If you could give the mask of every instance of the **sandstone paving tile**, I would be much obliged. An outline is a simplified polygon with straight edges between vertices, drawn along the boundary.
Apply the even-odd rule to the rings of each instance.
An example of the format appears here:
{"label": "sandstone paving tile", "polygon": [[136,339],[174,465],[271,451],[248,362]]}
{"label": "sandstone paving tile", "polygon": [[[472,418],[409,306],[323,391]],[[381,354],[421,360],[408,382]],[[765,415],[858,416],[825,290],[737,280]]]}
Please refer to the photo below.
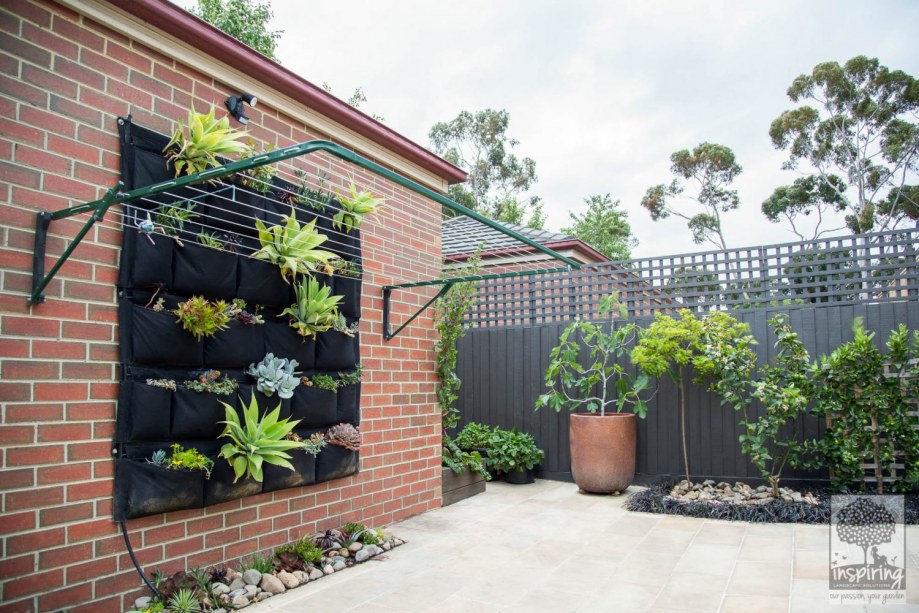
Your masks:
{"label": "sandstone paving tile", "polygon": [[728,586],[727,593],[734,595],[784,596],[789,594],[791,579],[791,564],[778,564],[742,561],[738,561],[735,567]]}
{"label": "sandstone paving tile", "polygon": [[636,547],[643,551],[665,553],[678,555],[684,552],[693,540],[695,535],[693,532],[665,529],[655,526]]}
{"label": "sandstone paving tile", "polygon": [[785,539],[773,539],[767,536],[754,536],[748,535],[744,539],[741,545],[738,559],[747,561],[770,562],[777,562],[786,563],[792,559],[793,555],[793,547],[791,538]]}
{"label": "sandstone paving tile", "polygon": [[662,585],[666,583],[671,573],[679,561],[679,556],[657,553],[634,551],[621,562],[617,567],[615,576],[619,579],[626,582],[657,585]]}
{"label": "sandstone paving tile", "polygon": [[730,576],[736,563],[739,550],[737,546],[700,544],[694,543],[684,552],[675,569],[680,572],[689,572],[704,573],[722,576]]}
{"label": "sandstone paving tile", "polygon": [[794,534],[794,543],[796,549],[819,549],[825,551],[829,551],[830,533],[830,525],[795,525]]}
{"label": "sandstone paving tile", "polygon": [[823,551],[818,549],[811,550],[807,549],[797,549],[794,554],[793,577],[797,579],[815,579],[829,581],[830,563],[830,559],[827,551]]}
{"label": "sandstone paving tile", "polygon": [[742,525],[731,524],[724,522],[706,521],[696,534],[693,542],[699,544],[732,545],[736,546],[741,544],[747,532],[746,526]]}
{"label": "sandstone paving tile", "polygon": [[786,613],[789,611],[790,601],[788,597],[776,596],[726,595],[719,611],[721,613]]}
{"label": "sandstone paving tile", "polygon": [[720,606],[728,579],[724,576],[696,573],[674,572],[671,576],[653,604],[654,607],[703,612],[718,611]]}
{"label": "sandstone paving tile", "polygon": [[605,583],[600,591],[592,591],[584,602],[576,611],[586,613],[594,613],[602,611],[643,611],[648,609],[656,599],[661,590],[661,586],[633,583],[623,581],[617,578]]}

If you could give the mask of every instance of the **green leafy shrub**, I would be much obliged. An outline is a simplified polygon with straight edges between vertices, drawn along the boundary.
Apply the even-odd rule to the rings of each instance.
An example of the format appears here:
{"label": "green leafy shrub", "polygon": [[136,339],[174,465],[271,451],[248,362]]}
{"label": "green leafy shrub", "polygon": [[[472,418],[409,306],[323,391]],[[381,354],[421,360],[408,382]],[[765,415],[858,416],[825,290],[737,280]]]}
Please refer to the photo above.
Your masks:
{"label": "green leafy shrub", "polygon": [[485,424],[481,424],[476,422],[468,422],[457,434],[454,439],[460,449],[468,451],[479,449],[483,449],[487,450],[491,444],[494,433],[494,428]]}
{"label": "green leafy shrub", "polygon": [[228,437],[231,442],[224,444],[219,455],[227,460],[234,470],[235,476],[234,483],[242,477],[250,477],[259,482],[263,481],[263,464],[267,463],[293,470],[289,460],[291,456],[286,451],[303,447],[301,443],[284,439],[299,422],[299,420],[279,419],[281,405],[259,418],[259,409],[256,397],[253,392],[248,406],[243,407],[245,424],[241,424],[235,408],[225,402],[221,402],[225,409],[226,420],[222,422],[226,426],[219,438]]}
{"label": "green leafy shrub", "polygon": [[519,432],[516,427],[509,431],[496,428],[492,445],[488,450],[488,462],[489,468],[503,472],[530,470],[543,461],[544,452],[538,448],[532,436],[526,433]]}
{"label": "green leafy shrub", "polygon": [[444,435],[442,445],[442,465],[456,473],[461,473],[467,470],[482,476],[487,480],[491,480],[491,476],[486,469],[485,462],[481,454],[477,451],[468,451],[460,448],[456,441]]}

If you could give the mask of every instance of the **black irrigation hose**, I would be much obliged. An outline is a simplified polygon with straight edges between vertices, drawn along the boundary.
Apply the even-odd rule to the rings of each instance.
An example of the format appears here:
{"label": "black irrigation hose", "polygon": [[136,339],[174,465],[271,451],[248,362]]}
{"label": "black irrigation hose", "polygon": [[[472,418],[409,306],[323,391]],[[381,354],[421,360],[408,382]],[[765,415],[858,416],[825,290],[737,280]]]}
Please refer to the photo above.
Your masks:
{"label": "black irrigation hose", "polygon": [[160,594],[151,581],[147,577],[137,561],[134,551],[129,539],[125,521],[123,520],[119,522],[121,527],[126,547],[133,565],[143,581],[156,597],[160,597]]}

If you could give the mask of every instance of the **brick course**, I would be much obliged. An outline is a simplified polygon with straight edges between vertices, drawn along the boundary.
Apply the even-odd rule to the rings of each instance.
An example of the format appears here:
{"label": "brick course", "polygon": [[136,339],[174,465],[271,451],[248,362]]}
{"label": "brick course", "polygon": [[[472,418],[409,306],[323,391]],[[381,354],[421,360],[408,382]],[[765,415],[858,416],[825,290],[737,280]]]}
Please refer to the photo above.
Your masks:
{"label": "brick course", "polygon": [[[120,175],[116,117],[132,114],[136,124],[169,133],[192,101],[200,111],[237,91],[115,31],[48,0],[11,0],[0,5],[0,119],[0,285],[0,400],[3,409],[0,430],[0,552],[0,613],[19,611],[121,611],[144,593],[111,516],[112,467],[111,452],[117,384],[118,339],[115,286],[121,238],[115,210],[86,237],[46,291],[47,302],[27,309],[26,300],[31,286],[32,242],[35,210],[55,210],[100,198]],[[364,224],[364,291],[361,333],[365,381],[362,402],[362,429],[366,434],[359,475],[310,487],[265,494],[200,510],[178,512],[127,522],[131,540],[145,569],[168,571],[228,561],[352,520],[379,527],[440,505],[440,422],[434,393],[433,330],[428,312],[392,341],[382,341],[381,285],[437,278],[440,264],[440,206],[341,161],[318,156],[301,162],[305,168],[331,175],[333,186],[342,187],[350,175],[387,200],[385,209]],[[325,136],[298,119],[261,103],[252,116],[251,132],[277,146]],[[85,215],[52,223],[48,244],[48,268],[87,219]],[[434,288],[394,295],[394,325],[428,301]]]}

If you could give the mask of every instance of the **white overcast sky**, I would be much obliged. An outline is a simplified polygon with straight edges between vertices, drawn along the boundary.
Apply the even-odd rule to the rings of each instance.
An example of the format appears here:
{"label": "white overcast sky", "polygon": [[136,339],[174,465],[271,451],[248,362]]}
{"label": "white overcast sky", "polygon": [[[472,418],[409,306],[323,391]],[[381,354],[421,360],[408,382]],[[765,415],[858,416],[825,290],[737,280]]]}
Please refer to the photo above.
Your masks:
{"label": "white overcast sky", "polygon": [[[568,211],[581,211],[586,195],[608,193],[622,202],[640,244],[634,256],[655,256],[710,249],[693,243],[683,220],[672,218],[655,223],[638,204],[648,186],[669,181],[670,153],[708,141],[732,147],[745,171],[736,182],[742,206],[723,220],[729,246],[738,247],[796,240],[790,232],[765,220],[758,207],[776,186],[792,182],[797,175],[780,169],[787,155],[773,149],[767,133],[771,121],[792,105],[785,92],[794,78],[824,61],[844,62],[859,53],[880,59],[882,64],[919,77],[919,0],[565,1],[514,0],[446,2],[430,0],[312,2],[273,0],[274,29],[284,29],[277,54],[282,64],[315,84],[328,82],[337,96],[346,98],[360,85],[369,99],[361,110],[384,117],[388,126],[426,147],[428,130],[435,122],[451,119],[461,110],[508,109],[511,119],[509,135],[521,142],[515,151],[536,161],[539,180],[530,193],[544,197],[549,229],[557,230],[568,222]],[[194,0],[176,0],[182,6],[194,5]]]}

